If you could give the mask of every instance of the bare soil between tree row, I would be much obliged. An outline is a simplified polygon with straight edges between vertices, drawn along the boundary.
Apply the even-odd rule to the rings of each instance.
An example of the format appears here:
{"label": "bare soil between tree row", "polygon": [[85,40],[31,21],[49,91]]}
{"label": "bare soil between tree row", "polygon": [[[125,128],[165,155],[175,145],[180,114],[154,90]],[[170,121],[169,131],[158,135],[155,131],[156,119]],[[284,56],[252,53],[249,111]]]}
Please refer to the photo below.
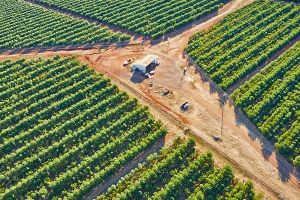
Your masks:
{"label": "bare soil between tree row", "polygon": [[[43,52],[33,51],[23,53],[0,55],[0,60],[8,58],[16,59],[22,57],[30,58],[45,57],[50,57],[54,55],[71,56],[76,56],[83,62],[93,67],[99,72],[104,74],[111,78],[114,83],[131,95],[137,97],[143,105],[147,105],[156,117],[164,122],[169,129],[169,133],[165,138],[165,145],[169,144],[175,136],[192,137],[198,141],[199,151],[212,151],[217,165],[222,166],[226,164],[232,165],[238,178],[244,180],[248,178],[252,179],[257,190],[265,193],[265,199],[299,199],[300,189],[296,175],[285,164],[281,157],[276,154],[273,148],[266,145],[265,141],[258,137],[256,130],[252,130],[236,112],[236,108],[228,102],[224,107],[224,116],[222,142],[215,142],[212,136],[221,135],[222,117],[222,109],[220,103],[221,96],[199,73],[194,66],[189,66],[182,52],[192,34],[210,27],[218,22],[230,13],[253,2],[253,0],[236,0],[227,4],[213,17],[178,34],[172,35],[170,39],[155,45],[129,45],[125,47],[111,47],[101,50],[97,46],[86,49],[57,51],[49,50],[43,50]],[[129,69],[122,66],[123,62],[130,58],[140,58],[150,53],[158,55],[162,64],[157,68],[153,78],[147,79],[138,74],[132,74]],[[179,107],[185,101],[189,102],[191,106],[188,112],[182,113]],[[188,66],[187,75],[183,76],[183,69]],[[161,94],[167,90],[171,92],[166,96]]]}

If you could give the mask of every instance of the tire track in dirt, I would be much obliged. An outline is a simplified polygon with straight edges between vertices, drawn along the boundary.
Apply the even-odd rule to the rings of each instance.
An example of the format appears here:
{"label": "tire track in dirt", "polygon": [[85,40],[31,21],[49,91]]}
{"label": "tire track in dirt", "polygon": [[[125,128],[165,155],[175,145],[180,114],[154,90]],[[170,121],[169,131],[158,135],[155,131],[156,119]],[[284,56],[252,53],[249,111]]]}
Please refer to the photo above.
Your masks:
{"label": "tire track in dirt", "polygon": [[[194,129],[193,135],[200,138],[216,152],[224,157],[235,166],[236,166],[248,176],[254,179],[254,181],[262,185],[261,187],[266,189],[276,196],[279,199],[282,192],[287,199],[297,199],[294,194],[297,191],[291,192],[291,182],[284,183],[276,177],[268,177],[270,173],[267,171],[261,171],[262,173],[257,173],[256,165],[257,160],[253,161],[253,168],[245,168],[245,164],[237,162],[236,157],[232,158],[233,154],[224,153],[223,145],[217,146],[211,140],[205,131],[202,132],[192,126],[194,116],[182,116],[175,111],[163,101],[153,101],[152,95],[147,94],[142,90],[126,83],[120,74],[124,72],[120,72],[116,75],[108,69],[104,69],[106,65],[105,65],[104,61],[112,55],[115,56],[111,59],[117,59],[116,63],[121,63],[125,60],[119,60],[125,58],[124,54],[127,52],[126,48],[134,48],[134,46],[128,46],[124,48],[116,48],[118,47],[108,48],[114,52],[102,53],[96,48],[89,50],[58,51],[54,52],[49,51],[38,53],[40,52],[32,52],[26,55],[22,54],[6,56],[0,56],[0,60],[8,57],[15,58],[25,57],[50,56],[58,54],[66,56],[75,55],[82,58],[85,55],[92,57],[93,56],[98,56],[93,63],[93,58],[88,61],[90,65],[110,77],[118,85],[126,91],[135,96],[148,105],[151,109],[165,118],[163,121],[170,123],[177,126],[181,129],[183,129],[187,126],[186,123],[189,122],[190,129]],[[228,14],[253,2],[253,0],[235,0],[225,5],[216,16],[183,32],[178,35],[170,35],[171,38],[161,43],[151,46],[145,46],[145,49],[139,49],[139,45],[135,45],[137,50],[129,56],[146,54],[150,52],[156,53],[164,56],[166,60],[170,60],[174,63],[175,58],[180,60],[179,65],[185,61],[181,57],[182,51],[187,43],[189,37],[194,33],[212,26],[224,18]],[[247,142],[252,148],[247,150],[252,152],[255,148],[255,153],[260,153],[260,157],[256,159],[262,163],[261,164],[265,162],[275,167],[269,168],[269,170],[275,171],[277,162],[277,158],[273,155],[266,161],[262,154],[260,151],[261,145],[251,139],[245,135],[246,136],[239,136],[239,139],[244,138],[242,142]],[[210,105],[211,97],[201,96],[206,94],[201,94],[200,96],[203,100],[199,100],[208,108],[205,112],[205,116],[218,121],[220,120],[218,114],[218,109]],[[239,127],[236,127],[235,119],[229,118],[225,120],[228,129],[232,130],[232,132],[227,135],[240,133]],[[174,74],[178,73],[179,67],[171,67],[170,71],[174,70]],[[185,96],[193,95],[193,92],[188,93],[183,91]],[[176,76],[170,78],[169,82],[177,82],[173,80]],[[197,79],[196,83],[206,84]],[[235,148],[234,143],[232,143],[232,148]],[[98,66],[103,65],[100,70]],[[181,90],[177,85],[175,88]],[[212,124],[209,126],[214,126],[217,124]],[[241,157],[245,156],[244,154],[239,156]],[[263,170],[267,167],[260,169]],[[191,96],[190,98],[195,98]],[[106,61],[110,62],[111,60]]]}

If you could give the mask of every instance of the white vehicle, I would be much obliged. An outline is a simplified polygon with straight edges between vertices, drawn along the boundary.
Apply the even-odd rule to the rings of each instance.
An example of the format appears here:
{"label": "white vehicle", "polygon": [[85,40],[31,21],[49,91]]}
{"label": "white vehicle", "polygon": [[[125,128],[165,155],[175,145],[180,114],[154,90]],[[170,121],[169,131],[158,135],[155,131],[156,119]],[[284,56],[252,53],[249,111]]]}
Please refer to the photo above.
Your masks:
{"label": "white vehicle", "polygon": [[134,58],[131,58],[127,59],[125,62],[124,60],[123,67],[126,67],[130,65],[134,60]]}
{"label": "white vehicle", "polygon": [[144,73],[144,75],[148,78],[152,78],[154,75],[155,71],[150,71],[152,72],[147,73],[149,72]]}

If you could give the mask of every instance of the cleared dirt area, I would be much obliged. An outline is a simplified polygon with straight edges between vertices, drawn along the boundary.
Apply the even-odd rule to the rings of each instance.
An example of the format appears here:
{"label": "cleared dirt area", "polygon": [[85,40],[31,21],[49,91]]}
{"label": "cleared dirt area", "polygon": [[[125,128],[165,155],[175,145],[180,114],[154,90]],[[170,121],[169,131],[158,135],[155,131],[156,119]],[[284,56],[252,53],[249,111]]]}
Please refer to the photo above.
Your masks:
{"label": "cleared dirt area", "polygon": [[[127,58],[139,57],[140,51],[137,47],[124,49],[120,55],[118,50],[109,50],[103,54],[99,55],[94,55],[78,56],[82,61],[94,66],[97,70],[105,74],[113,79],[117,85],[141,99],[141,95],[145,100],[144,103],[149,106],[154,114],[167,123],[170,130],[174,131],[174,135],[180,129],[190,129],[192,134],[209,144],[211,150],[216,150],[236,165],[236,167],[242,169],[242,174],[257,181],[258,185],[264,185],[271,193],[266,192],[266,197],[271,199],[276,198],[296,199],[300,189],[297,185],[297,179],[291,174],[287,177],[288,172],[284,167],[277,163],[279,159],[271,148],[262,146],[263,142],[251,131],[243,123],[243,119],[239,119],[235,112],[235,108],[231,105],[227,103],[224,108],[224,129],[222,137],[223,142],[215,142],[212,136],[221,135],[221,125],[222,109],[220,105],[220,96],[208,83],[203,80],[194,67],[188,67],[187,75],[183,76],[183,68],[186,64],[185,60],[180,56],[176,56],[171,54],[167,55],[162,53],[157,49],[145,47],[143,53],[145,55],[149,53],[154,53],[160,56],[161,60],[161,65],[156,69],[156,73],[152,79],[145,79],[139,75],[132,75],[128,68],[123,68],[122,64]],[[191,105],[191,109],[185,113],[181,113],[179,106],[187,100]],[[172,94],[164,96],[162,92],[168,89]],[[160,116],[157,112],[164,112]],[[174,124],[176,120],[179,124]]]}
{"label": "cleared dirt area", "polygon": [[[137,97],[141,102],[149,107],[154,115],[163,121],[168,127],[170,132],[165,139],[166,145],[177,135],[188,137],[194,137],[198,142],[200,151],[212,150],[218,165],[231,164],[234,168],[237,176],[242,179],[249,178],[253,179],[256,189],[265,193],[265,199],[299,199],[300,189],[295,173],[287,166],[282,158],[275,153],[273,148],[256,134],[256,130],[252,130],[236,112],[235,107],[229,103],[225,104],[223,112],[224,116],[222,138],[222,142],[216,142],[212,136],[221,136],[222,118],[221,95],[208,82],[203,79],[194,66],[188,66],[187,61],[182,54],[183,50],[192,34],[210,27],[218,22],[228,14],[254,1],[252,0],[237,0],[227,4],[212,18],[200,24],[194,26],[177,34],[169,35],[170,39],[157,44],[131,45],[120,48],[115,47],[106,49],[92,48],[83,50],[59,51],[28,52],[8,55],[0,55],[0,59],[43,56],[48,57],[57,54],[65,56],[76,55],[81,61],[90,65],[100,72],[111,78],[113,82],[133,96]],[[128,68],[122,66],[123,62],[130,58],[140,58],[150,53],[158,55],[161,63],[156,69],[154,77],[149,80],[138,74],[132,74]],[[180,111],[181,104],[187,101],[191,104],[190,110],[184,113]],[[187,65],[187,74],[183,77],[183,69]],[[166,96],[165,91],[169,91]]]}

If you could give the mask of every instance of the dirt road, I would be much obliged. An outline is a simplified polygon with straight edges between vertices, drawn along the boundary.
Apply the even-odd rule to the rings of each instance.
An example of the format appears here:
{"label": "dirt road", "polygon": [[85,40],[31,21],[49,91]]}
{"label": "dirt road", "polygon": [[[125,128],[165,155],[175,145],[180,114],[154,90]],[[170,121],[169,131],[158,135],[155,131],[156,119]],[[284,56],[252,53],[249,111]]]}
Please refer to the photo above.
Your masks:
{"label": "dirt road", "polygon": [[[122,61],[140,54],[139,50],[128,48],[122,51],[122,55],[115,52],[119,50],[110,50],[101,55],[79,56],[82,61],[94,66],[97,70],[112,78],[118,86],[123,86],[125,90],[140,98],[141,95],[146,98],[144,103],[150,107],[155,114],[165,121],[176,120],[183,126],[192,130],[193,134],[205,141],[216,151],[216,150],[241,169],[243,174],[256,180],[258,184],[257,187],[263,187],[268,189],[270,193],[264,191],[270,199],[282,198],[291,199],[296,199],[299,191],[297,184],[297,179],[291,175],[289,179],[285,176],[286,172],[283,166],[278,166],[278,158],[271,148],[262,146],[262,142],[255,132],[252,132],[235,113],[235,109],[231,104],[226,104],[224,110],[224,121],[223,142],[219,143],[214,141],[212,137],[216,135],[220,135],[222,110],[220,104],[220,96],[207,82],[203,81],[195,68],[192,67],[188,68],[187,76],[182,76],[183,72],[182,68],[186,62],[181,62],[179,57],[170,54],[167,56],[155,49],[144,47],[143,54],[154,53],[158,55],[162,58],[161,65],[157,68],[155,76],[151,79],[144,79],[141,77],[133,77],[129,70],[121,67]],[[158,92],[152,90],[149,86],[151,82],[173,92],[172,96],[164,97]],[[179,107],[184,101],[188,101],[191,105],[190,111],[186,113],[181,113]],[[165,115],[159,115],[154,112],[155,110],[162,111],[170,116],[171,119],[167,120]],[[174,129],[172,122],[168,122],[168,127]]]}
{"label": "dirt road", "polygon": [[108,180],[94,188],[93,189],[90,193],[83,197],[83,199],[96,199],[99,194],[106,192],[109,187],[114,184],[117,184],[120,178],[121,177],[122,177],[129,173],[131,170],[132,169],[136,168],[139,164],[139,163],[143,163],[147,161],[147,157],[152,154],[160,150],[164,145],[164,139],[159,139],[156,144],[152,145],[151,148],[150,148],[143,152],[134,159],[130,164],[125,166],[124,168],[120,169],[118,173],[114,174],[112,178],[111,176]]}
{"label": "dirt road", "polygon": [[[110,48],[100,50],[96,47],[83,50],[59,51],[55,52],[51,51],[20,53],[21,54],[0,55],[0,59],[8,58],[33,57],[41,56],[47,57],[59,54],[64,56],[77,55],[79,59],[93,67],[98,71],[105,74],[111,78],[113,82],[133,96],[137,96],[143,104],[148,105],[155,116],[159,118],[169,127],[170,133],[165,140],[168,142],[176,135],[183,135],[183,129],[189,129],[191,136],[196,138],[199,143],[199,150],[211,150],[215,156],[218,165],[223,165],[229,163],[233,166],[238,177],[242,179],[249,178],[253,178],[255,186],[258,191],[264,191],[266,199],[298,199],[300,192],[299,184],[297,186],[297,179],[282,162],[282,158],[276,155],[272,147],[268,146],[257,134],[255,130],[248,126],[240,116],[236,114],[234,106],[227,103],[224,107],[224,116],[222,138],[223,142],[215,142],[212,137],[221,134],[222,118],[222,109],[220,105],[220,100],[221,96],[209,83],[205,81],[193,66],[188,67],[187,74],[183,76],[183,68],[188,65],[186,59],[183,57],[182,52],[188,41],[189,36],[196,32],[206,29],[217,23],[230,13],[254,1],[252,0],[236,0],[225,5],[218,13],[214,13],[208,20],[190,27],[184,28],[177,33],[170,34],[168,40],[154,45],[132,45],[122,48]],[[129,69],[122,67],[122,63],[129,58],[139,58],[149,53],[153,53],[158,55],[161,61],[160,65],[156,70],[155,76],[150,79],[145,79],[140,76],[131,74]],[[187,100],[191,105],[191,109],[185,113],[180,112],[179,106]],[[168,89],[172,94],[165,96],[161,95],[160,89]],[[153,83],[156,87],[150,87]]]}

